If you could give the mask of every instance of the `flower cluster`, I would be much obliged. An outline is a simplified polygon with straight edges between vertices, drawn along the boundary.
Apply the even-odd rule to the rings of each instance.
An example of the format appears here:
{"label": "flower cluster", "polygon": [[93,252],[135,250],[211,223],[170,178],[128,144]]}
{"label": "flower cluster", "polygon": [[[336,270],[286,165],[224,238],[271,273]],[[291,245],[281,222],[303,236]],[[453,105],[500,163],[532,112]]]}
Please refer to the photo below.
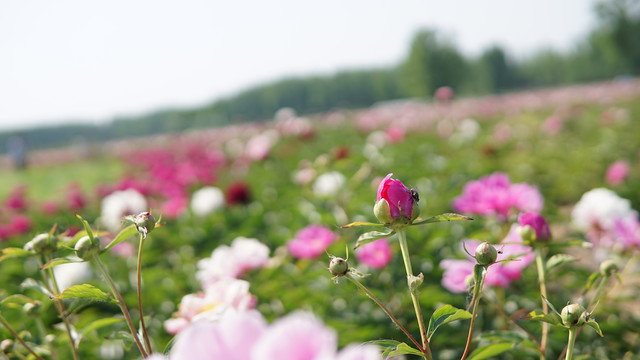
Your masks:
{"label": "flower cluster", "polygon": [[543,205],[543,199],[537,188],[528,184],[524,183],[511,184],[508,176],[503,173],[496,173],[483,177],[476,181],[471,181],[465,185],[462,195],[454,199],[453,206],[456,211],[487,216],[496,216],[502,220],[506,219],[512,211],[528,211],[539,212]]}

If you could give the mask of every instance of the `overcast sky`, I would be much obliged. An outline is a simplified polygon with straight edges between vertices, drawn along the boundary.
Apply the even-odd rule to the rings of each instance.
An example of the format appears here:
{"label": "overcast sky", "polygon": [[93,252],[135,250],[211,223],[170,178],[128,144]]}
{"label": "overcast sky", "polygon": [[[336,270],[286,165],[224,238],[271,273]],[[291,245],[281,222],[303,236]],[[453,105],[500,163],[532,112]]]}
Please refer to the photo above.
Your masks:
{"label": "overcast sky", "polygon": [[466,55],[475,56],[492,44],[500,44],[515,56],[522,57],[544,47],[567,51],[595,25],[594,0],[455,0],[451,1],[433,0],[334,0],[314,1],[292,0],[251,1],[247,0],[126,0],[93,1],[81,0],[3,0],[0,4],[0,130],[20,128],[78,120],[93,122],[107,121],[117,115],[134,115],[169,107],[186,107],[206,104],[251,86],[292,75],[329,74],[341,69],[368,68],[395,65],[406,55],[411,39],[418,29],[431,28],[449,36]]}

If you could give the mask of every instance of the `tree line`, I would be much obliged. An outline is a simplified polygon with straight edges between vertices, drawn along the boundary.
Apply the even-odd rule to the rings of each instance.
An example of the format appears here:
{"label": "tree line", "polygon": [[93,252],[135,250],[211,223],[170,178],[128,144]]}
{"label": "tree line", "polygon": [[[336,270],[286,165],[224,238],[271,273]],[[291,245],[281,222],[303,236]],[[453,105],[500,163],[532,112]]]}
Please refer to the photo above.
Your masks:
{"label": "tree line", "polygon": [[[370,106],[381,101],[408,98],[430,99],[436,89],[442,86],[450,86],[460,95],[482,95],[531,88],[604,80],[624,76],[636,76],[640,74],[640,0],[614,0],[600,2],[596,8],[599,24],[573,49],[562,52],[552,49],[542,49],[526,59],[516,60],[501,46],[492,46],[474,58],[464,56],[451,41],[434,30],[427,29],[417,32],[411,42],[408,54],[399,64],[387,68],[341,71],[329,76],[294,77],[253,87],[228,98],[221,99],[201,108],[161,110],[141,116],[116,118],[104,125],[68,125],[34,129],[23,132],[31,149],[66,145],[76,139],[90,142],[179,131],[270,119],[277,110],[283,107],[290,107],[302,114],[322,112],[338,108],[357,108]],[[5,143],[12,134],[4,133],[0,135],[0,142]]]}

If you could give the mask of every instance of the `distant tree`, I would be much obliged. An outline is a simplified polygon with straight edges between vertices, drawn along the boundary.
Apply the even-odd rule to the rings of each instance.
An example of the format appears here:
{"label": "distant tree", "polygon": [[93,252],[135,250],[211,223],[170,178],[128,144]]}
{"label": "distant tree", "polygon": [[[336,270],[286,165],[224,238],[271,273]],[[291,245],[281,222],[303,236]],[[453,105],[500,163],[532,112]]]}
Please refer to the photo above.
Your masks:
{"label": "distant tree", "polygon": [[617,49],[626,61],[629,71],[634,74],[640,74],[640,0],[609,0],[600,2],[596,7],[598,15],[610,32],[611,38]]}

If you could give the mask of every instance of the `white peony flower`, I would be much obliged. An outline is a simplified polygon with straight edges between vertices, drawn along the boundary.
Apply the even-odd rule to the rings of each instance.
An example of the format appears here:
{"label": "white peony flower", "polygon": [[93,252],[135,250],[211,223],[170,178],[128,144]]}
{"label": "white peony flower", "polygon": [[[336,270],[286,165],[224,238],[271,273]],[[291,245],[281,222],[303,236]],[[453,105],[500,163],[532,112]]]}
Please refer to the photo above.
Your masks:
{"label": "white peony flower", "polygon": [[225,195],[219,188],[208,186],[209,187],[204,187],[194,192],[191,201],[191,209],[196,216],[207,216],[224,207],[225,203]]}
{"label": "white peony flower", "polygon": [[147,203],[143,195],[133,189],[129,189],[121,191],[116,191],[103,198],[101,204],[101,209],[100,222],[110,231],[115,232],[122,228],[122,218],[127,215],[134,215],[147,210]]}
{"label": "white peony flower", "polygon": [[590,230],[593,226],[597,226],[602,230],[607,231],[611,230],[618,219],[625,219],[629,217],[634,216],[635,212],[632,208],[629,200],[621,198],[614,192],[608,189],[602,188],[596,188],[584,194],[574,208],[571,215],[573,222],[578,229],[585,231]]}
{"label": "white peony flower", "polygon": [[255,239],[239,237],[232,241],[231,246],[221,245],[213,251],[211,257],[200,260],[197,265],[198,269],[196,277],[202,284],[205,289],[215,283],[218,279],[227,277],[236,278],[246,271],[264,266],[269,261],[269,248]]}
{"label": "white peony flower", "polygon": [[88,262],[81,262],[77,263],[70,263],[58,265],[53,267],[54,275],[60,292],[74,285],[78,285],[83,283],[90,278],[91,278],[92,274],[91,268]]}
{"label": "white peony flower", "polygon": [[312,188],[315,194],[319,196],[331,196],[336,195],[339,190],[343,187],[346,182],[346,179],[344,175],[336,171],[332,171],[321,175],[317,177],[313,184]]}

